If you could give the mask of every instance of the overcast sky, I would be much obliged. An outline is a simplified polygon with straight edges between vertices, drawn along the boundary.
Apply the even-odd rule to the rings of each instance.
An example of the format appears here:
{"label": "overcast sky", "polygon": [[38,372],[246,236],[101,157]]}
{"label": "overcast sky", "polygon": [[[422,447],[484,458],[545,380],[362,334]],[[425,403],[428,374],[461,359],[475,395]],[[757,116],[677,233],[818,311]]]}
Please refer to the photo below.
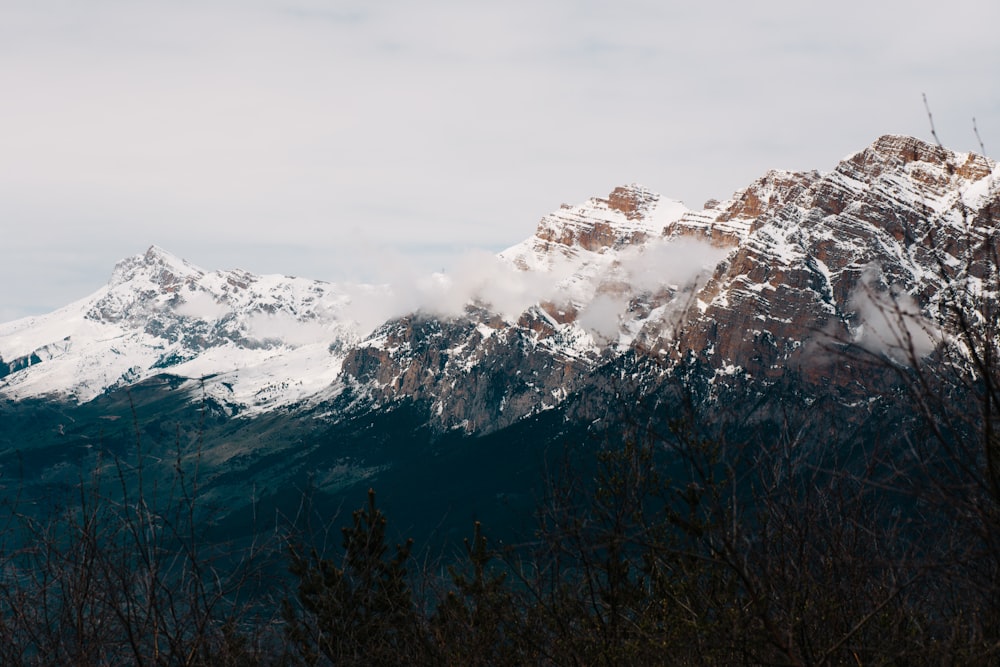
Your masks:
{"label": "overcast sky", "polygon": [[531,235],[539,218],[563,202],[576,203],[634,181],[697,208],[709,197],[724,198],[771,168],[826,170],[886,132],[931,137],[920,93],[928,94],[939,136],[949,148],[978,150],[971,119],[975,115],[988,155],[1000,155],[1000,4],[996,0],[807,2],[778,0],[755,2],[523,0],[0,0],[0,321],[46,312],[89,294],[106,282],[116,261],[156,244],[207,269],[235,268],[332,280],[386,280],[408,267],[418,271],[449,269],[469,249],[499,250]]}

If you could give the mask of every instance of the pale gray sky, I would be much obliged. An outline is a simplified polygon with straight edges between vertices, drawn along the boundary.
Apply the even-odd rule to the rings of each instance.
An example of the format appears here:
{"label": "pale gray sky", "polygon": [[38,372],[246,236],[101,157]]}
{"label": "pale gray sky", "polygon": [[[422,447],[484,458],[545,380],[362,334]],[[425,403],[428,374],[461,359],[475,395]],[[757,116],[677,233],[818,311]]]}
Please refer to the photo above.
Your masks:
{"label": "pale gray sky", "polygon": [[92,292],[106,281],[115,262],[155,243],[207,269],[235,268],[332,280],[381,280],[409,266],[421,271],[450,267],[466,249],[499,250],[530,236],[539,218],[563,202],[575,203],[633,181],[698,208],[709,197],[724,198],[770,168],[825,170],[886,132],[930,136],[920,93],[927,92],[941,139],[956,150],[977,149],[970,119],[975,116],[988,153],[1000,154],[1000,4],[993,0],[812,2],[777,0],[746,2],[535,0],[382,0],[0,0],[0,220],[3,236],[0,270],[0,321],[53,309]]}

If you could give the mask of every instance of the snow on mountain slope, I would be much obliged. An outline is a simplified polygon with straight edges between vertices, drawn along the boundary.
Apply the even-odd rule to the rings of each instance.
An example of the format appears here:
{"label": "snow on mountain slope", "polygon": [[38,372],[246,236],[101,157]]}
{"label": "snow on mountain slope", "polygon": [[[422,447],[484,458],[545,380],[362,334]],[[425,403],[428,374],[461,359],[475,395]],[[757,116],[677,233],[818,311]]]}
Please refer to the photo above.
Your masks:
{"label": "snow on mountain slope", "polygon": [[[350,352],[344,362],[344,378],[364,384],[381,404],[405,398],[428,401],[434,421],[443,427],[476,431],[501,427],[526,414],[544,410],[592,382],[593,371],[629,352],[655,359],[657,369],[691,368],[711,384],[723,377],[762,388],[780,380],[821,392],[837,388],[864,393],[870,381],[836,355],[819,352],[823,345],[854,342],[869,346],[886,337],[885,319],[859,297],[868,291],[890,291],[914,313],[907,320],[918,327],[933,322],[934,301],[947,283],[939,273],[939,258],[956,267],[960,281],[987,274],[966,262],[970,253],[994,251],[999,207],[996,164],[980,156],[951,152],[912,138],[887,135],[841,162],[829,173],[771,171],[724,202],[709,202],[703,211],[690,211],[635,185],[617,188],[609,197],[563,208],[542,219],[534,236],[499,255],[525,273],[547,275],[554,285],[516,320],[492,318],[487,308],[444,320],[410,317],[391,322]],[[929,338],[919,348],[931,349]]]}
{"label": "snow on mountain slope", "polygon": [[[983,240],[995,237],[997,218],[988,212],[998,204],[997,183],[1000,171],[995,163],[975,154],[957,153],[908,137],[888,135],[841,161],[831,173],[812,175],[789,189],[779,205],[757,213],[744,239],[698,296],[699,308],[687,318],[689,325],[684,336],[671,347],[676,358],[689,354],[716,370],[739,368],[754,377],[777,379],[796,369],[818,384],[846,384],[858,381],[830,354],[816,354],[807,342],[857,341],[865,329],[878,328],[876,322],[865,321],[866,309],[859,306],[859,297],[868,291],[892,291],[909,301],[929,321],[934,319],[934,303],[950,281],[966,279],[961,274],[973,270],[969,253],[989,251]],[[955,268],[954,276],[941,276],[940,261]]]}
{"label": "snow on mountain slope", "polygon": [[282,276],[257,276],[241,271],[206,272],[154,246],[144,254],[123,260],[115,268],[109,284],[91,296],[44,316],[28,318],[0,325],[0,393],[14,399],[46,395],[62,395],[83,403],[102,393],[162,373],[198,379],[211,376],[210,388],[228,403],[241,407],[271,408],[294,402],[331,385],[339,371],[343,347],[359,339],[365,333],[348,314],[351,297],[328,283]]}
{"label": "snow on mountain slope", "polygon": [[593,198],[578,206],[565,205],[541,220],[533,237],[502,252],[499,256],[526,272],[547,273],[553,282],[552,289],[540,298],[540,307],[556,327],[574,327],[591,340],[591,351],[599,353],[608,346],[626,350],[649,315],[663,317],[666,311],[662,307],[672,300],[678,289],[687,288],[728,253],[729,247],[711,243],[709,238],[695,234],[667,233],[687,225],[686,220],[701,219],[680,202],[664,199],[640,185],[616,187],[607,198]]}
{"label": "snow on mountain slope", "polygon": [[684,298],[707,280],[716,264],[731,251],[704,238],[664,235],[667,229],[690,212],[680,203],[662,199],[637,184],[616,188],[607,199],[593,198],[578,206],[566,206],[542,218],[533,237],[500,253],[499,257],[518,272],[500,277],[535,285],[535,298],[516,314],[498,312],[488,300],[470,292],[470,304],[464,313],[436,318],[414,315],[388,322],[347,354],[344,364],[344,379],[362,386],[378,403],[406,399],[428,402],[436,425],[474,432],[510,424],[523,416],[552,408],[581,386],[597,366],[630,349],[634,336],[651,320],[666,327],[682,309]]}
{"label": "snow on mountain slope", "polygon": [[716,375],[743,374],[766,383],[796,372],[818,386],[864,384],[822,355],[810,355],[810,341],[822,336],[866,344],[880,329],[860,295],[865,290],[895,290],[929,321],[943,286],[940,261],[955,269],[949,280],[976,281],[995,246],[1000,201],[998,165],[978,155],[953,152],[907,137],[888,135],[839,163],[829,173],[771,171],[723,202],[711,201],[699,212],[633,184],[542,217],[533,237],[452,275],[435,275],[413,284],[381,287],[343,286],[280,276],[257,276],[241,271],[205,272],[157,248],[118,264],[107,287],[52,314],[0,325],[0,395],[15,399],[56,393],[81,402],[162,372],[184,377],[242,415],[327,398],[349,385],[376,405],[407,399],[427,404],[438,426],[473,431],[496,428],[555,405],[586,383],[593,370],[628,353],[652,356],[665,366],[685,359]]}

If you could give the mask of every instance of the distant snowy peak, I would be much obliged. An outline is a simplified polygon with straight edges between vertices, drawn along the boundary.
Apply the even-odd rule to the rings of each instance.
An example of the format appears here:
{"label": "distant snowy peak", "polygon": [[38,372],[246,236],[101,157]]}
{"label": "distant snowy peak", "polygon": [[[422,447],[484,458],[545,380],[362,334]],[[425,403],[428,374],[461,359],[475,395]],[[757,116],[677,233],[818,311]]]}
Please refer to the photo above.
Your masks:
{"label": "distant snowy peak", "polygon": [[275,275],[260,276],[239,270],[207,272],[155,246],[145,253],[118,262],[107,285],[88,297],[52,313],[0,325],[0,392],[14,398],[54,394],[86,401],[110,389],[127,385],[164,372],[194,378],[239,373],[225,378],[227,401],[239,405],[281,405],[307,391],[271,391],[268,387],[306,387],[313,393],[333,382],[343,355],[335,352],[359,340],[364,332],[348,311],[352,298],[332,283]]}
{"label": "distant snowy peak", "polygon": [[[343,312],[350,299],[335,286],[324,282],[276,275],[260,276],[241,270],[207,272],[155,246],[144,253],[119,262],[107,287],[96,294],[85,318],[98,322],[114,323],[175,343],[183,340],[190,349],[202,349],[228,343],[251,348],[295,344],[297,337],[294,324],[316,323],[337,335],[351,334],[351,322],[343,317]],[[283,324],[288,331],[281,331]]]}
{"label": "distant snowy peak", "polygon": [[196,280],[205,274],[203,270],[155,245],[142,254],[124,259],[115,265],[108,287],[113,288],[126,283],[133,283],[139,280],[144,280],[165,290],[176,290],[180,285]]}

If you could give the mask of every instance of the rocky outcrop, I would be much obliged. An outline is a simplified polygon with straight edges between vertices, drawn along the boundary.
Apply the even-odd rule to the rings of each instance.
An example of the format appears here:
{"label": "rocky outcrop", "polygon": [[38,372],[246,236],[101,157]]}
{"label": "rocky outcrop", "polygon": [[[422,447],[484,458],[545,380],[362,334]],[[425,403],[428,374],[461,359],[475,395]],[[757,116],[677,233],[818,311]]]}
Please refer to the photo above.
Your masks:
{"label": "rocky outcrop", "polygon": [[[999,218],[991,212],[990,177],[996,166],[980,156],[957,154],[909,137],[886,136],[840,163],[830,174],[798,182],[779,203],[766,209],[754,219],[747,236],[698,297],[702,306],[688,315],[690,325],[671,350],[676,358],[692,353],[714,369],[737,368],[754,377],[774,379],[798,368],[816,387],[857,382],[858,378],[831,361],[832,355],[820,351],[854,340],[863,319],[858,312],[857,298],[862,289],[893,290],[915,297],[917,305],[927,312],[935,297],[955,275],[942,275],[941,266],[953,266],[958,273],[973,271],[970,239],[985,239],[996,232]],[[757,209],[758,198],[742,195],[742,210]],[[862,277],[873,271],[879,276],[876,286],[862,286]],[[887,334],[886,346],[896,342]]]}
{"label": "rocky outcrop", "polygon": [[658,202],[659,196],[640,186],[634,185],[617,187],[610,193],[606,201],[608,208],[623,213],[628,220],[635,220],[645,218],[648,214],[651,207]]}
{"label": "rocky outcrop", "polygon": [[541,310],[531,309],[515,324],[506,323],[482,310],[470,309],[467,317],[455,319],[428,318],[416,315],[389,322],[376,331],[365,343],[349,352],[342,366],[344,376],[368,392],[370,398],[380,404],[403,400],[413,400],[427,407],[431,422],[441,429],[459,428],[469,432],[485,432],[504,427],[525,416],[553,407],[584,380],[591,365],[560,350],[559,331]]}
{"label": "rocky outcrop", "polygon": [[[578,207],[564,207],[541,220],[534,238],[502,254],[524,271],[544,271],[567,261],[575,262],[562,299],[548,299],[516,321],[422,323],[399,322],[344,363],[345,374],[378,387],[379,399],[415,395],[435,406],[431,416],[443,426],[462,425],[473,431],[492,428],[544,407],[564,392],[587,388],[597,369],[625,353],[650,358],[660,373],[681,362],[699,370],[708,384],[766,387],[793,384],[804,392],[860,396],[882,381],[838,351],[866,336],[889,348],[893,343],[891,332],[878,332],[859,305],[866,291],[891,292],[913,302],[930,319],[933,302],[948,281],[983,274],[990,258],[995,260],[998,204],[995,164],[978,155],[954,153],[909,137],[887,136],[842,161],[830,173],[772,171],[726,201],[697,212],[674,206],[665,214],[659,197],[636,185],[617,188],[605,199],[596,198]],[[658,243],[697,239],[727,252],[706,281],[643,287],[628,280],[628,263]],[[597,336],[586,324],[596,305],[620,300],[618,336]],[[955,275],[942,276],[941,266],[955,267]]]}
{"label": "rocky outcrop", "polygon": [[553,243],[569,249],[581,249],[591,252],[599,252],[643,243],[651,236],[660,232],[650,214],[656,207],[661,197],[640,186],[634,184],[615,188],[606,199],[595,198],[578,207],[565,206],[543,218],[540,222],[533,240],[537,249],[542,252],[553,252]]}

